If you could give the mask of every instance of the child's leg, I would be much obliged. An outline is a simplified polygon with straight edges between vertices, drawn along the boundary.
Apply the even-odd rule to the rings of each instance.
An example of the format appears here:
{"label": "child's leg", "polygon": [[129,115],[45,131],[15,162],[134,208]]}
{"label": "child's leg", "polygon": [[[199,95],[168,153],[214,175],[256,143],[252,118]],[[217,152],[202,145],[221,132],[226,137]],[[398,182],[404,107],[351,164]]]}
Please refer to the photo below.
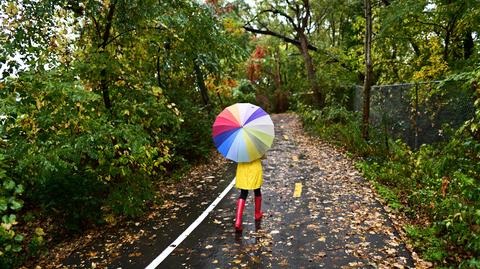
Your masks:
{"label": "child's leg", "polygon": [[242,219],[243,211],[245,206],[245,202],[248,195],[248,190],[240,189],[240,196],[237,202],[237,207],[235,225],[235,229],[240,232],[241,230],[242,232]]}
{"label": "child's leg", "polygon": [[261,210],[261,205],[262,199],[261,192],[260,188],[254,190],[255,198],[255,220],[259,220],[262,218],[263,214],[263,213]]}
{"label": "child's leg", "polygon": [[238,198],[245,200],[247,199],[248,194],[248,190],[240,189],[240,197]]}

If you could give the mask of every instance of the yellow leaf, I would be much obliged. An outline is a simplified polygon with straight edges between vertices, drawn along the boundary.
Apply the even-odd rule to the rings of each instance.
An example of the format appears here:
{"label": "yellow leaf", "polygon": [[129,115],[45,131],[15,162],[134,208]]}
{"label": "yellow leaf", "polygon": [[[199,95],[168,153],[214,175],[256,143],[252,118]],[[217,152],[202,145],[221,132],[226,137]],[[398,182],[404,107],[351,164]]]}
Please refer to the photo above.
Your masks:
{"label": "yellow leaf", "polygon": [[114,225],[116,224],[116,220],[114,215],[113,214],[109,214],[105,216],[104,220],[109,224]]}
{"label": "yellow leaf", "polygon": [[42,236],[45,235],[45,234],[42,228],[36,228],[35,230],[35,234],[38,236]]}

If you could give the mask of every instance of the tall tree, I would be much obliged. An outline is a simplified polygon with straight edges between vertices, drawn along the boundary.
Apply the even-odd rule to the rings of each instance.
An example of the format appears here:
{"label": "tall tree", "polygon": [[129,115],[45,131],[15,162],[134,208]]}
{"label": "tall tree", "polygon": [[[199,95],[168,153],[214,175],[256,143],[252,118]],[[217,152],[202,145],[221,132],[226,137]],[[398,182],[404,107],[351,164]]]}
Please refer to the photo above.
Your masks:
{"label": "tall tree", "polygon": [[260,9],[255,16],[244,25],[244,29],[253,33],[273,36],[279,38],[288,43],[295,45],[299,50],[304,61],[305,69],[310,86],[316,98],[317,103],[322,108],[325,104],[325,97],[321,89],[317,80],[316,69],[310,51],[316,51],[319,49],[309,42],[309,35],[314,29],[310,0],[294,1],[285,0],[287,1],[273,1],[263,2]]}

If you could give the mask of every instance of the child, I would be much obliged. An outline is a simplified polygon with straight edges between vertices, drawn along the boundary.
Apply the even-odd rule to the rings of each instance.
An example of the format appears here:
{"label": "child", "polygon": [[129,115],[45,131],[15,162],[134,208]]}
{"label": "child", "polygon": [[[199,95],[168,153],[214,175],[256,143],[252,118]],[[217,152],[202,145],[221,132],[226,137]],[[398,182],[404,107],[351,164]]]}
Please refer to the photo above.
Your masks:
{"label": "child", "polygon": [[248,195],[248,190],[254,190],[255,200],[255,212],[254,216],[256,221],[258,221],[262,218],[263,214],[261,210],[261,206],[262,198],[260,188],[263,182],[262,167],[261,161],[262,160],[258,159],[251,162],[245,163],[238,163],[237,167],[236,176],[236,188],[240,190],[240,196],[237,202],[237,207],[235,224],[235,228],[237,232],[242,232],[242,217],[246,199]]}

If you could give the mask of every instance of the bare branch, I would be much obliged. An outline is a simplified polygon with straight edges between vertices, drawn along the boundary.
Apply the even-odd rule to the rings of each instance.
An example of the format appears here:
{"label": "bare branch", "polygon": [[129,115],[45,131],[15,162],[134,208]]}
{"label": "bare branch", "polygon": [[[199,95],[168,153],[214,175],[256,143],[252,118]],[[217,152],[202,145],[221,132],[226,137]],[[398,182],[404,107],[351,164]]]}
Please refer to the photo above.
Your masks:
{"label": "bare branch", "polygon": [[[246,25],[244,25],[243,28],[247,31],[258,34],[270,35],[271,36],[277,37],[283,40],[288,43],[294,44],[296,46],[300,46],[300,42],[297,40],[293,39],[281,34],[267,29],[265,30],[260,29],[256,29]],[[318,51],[318,48],[310,44],[308,44],[308,49],[314,51]]]}
{"label": "bare branch", "polygon": [[263,10],[259,13],[265,13],[269,12],[272,13],[276,15],[280,15],[288,20],[290,23],[294,28],[295,29],[299,28],[298,27],[293,18],[284,12],[279,10],[272,7],[271,9]]}
{"label": "bare branch", "polygon": [[303,0],[304,7],[305,11],[305,15],[302,19],[302,29],[306,29],[308,25],[308,23],[310,16],[310,9],[309,0]]}

